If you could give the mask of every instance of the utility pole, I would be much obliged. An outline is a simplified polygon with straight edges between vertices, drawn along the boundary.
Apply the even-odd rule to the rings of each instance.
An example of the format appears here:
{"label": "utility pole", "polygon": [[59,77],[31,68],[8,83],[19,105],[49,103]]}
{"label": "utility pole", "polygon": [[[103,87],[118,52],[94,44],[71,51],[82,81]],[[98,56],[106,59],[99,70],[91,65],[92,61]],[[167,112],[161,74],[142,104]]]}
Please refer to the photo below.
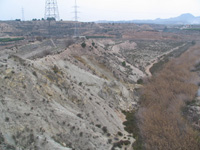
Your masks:
{"label": "utility pole", "polygon": [[76,0],[75,0],[74,13],[75,17],[74,15],[75,23],[74,36],[77,37],[79,37],[78,22],[78,8]]}
{"label": "utility pole", "polygon": [[45,7],[45,13],[44,18],[46,19],[51,18],[49,19],[53,19],[53,18],[58,21],[60,19],[59,16],[58,8],[57,4],[57,0],[46,0]]}
{"label": "utility pole", "polygon": [[25,21],[24,12],[24,8],[22,6],[22,21]]}

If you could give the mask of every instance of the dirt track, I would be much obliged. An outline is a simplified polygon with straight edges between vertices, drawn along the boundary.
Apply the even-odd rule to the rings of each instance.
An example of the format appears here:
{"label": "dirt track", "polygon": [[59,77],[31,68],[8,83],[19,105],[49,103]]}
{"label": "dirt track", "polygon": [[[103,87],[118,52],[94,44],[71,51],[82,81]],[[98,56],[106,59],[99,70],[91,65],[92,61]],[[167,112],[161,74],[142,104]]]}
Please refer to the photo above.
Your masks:
{"label": "dirt track", "polygon": [[184,46],[187,44],[183,44],[183,45],[176,47],[172,49],[171,50],[164,53],[153,60],[152,61],[150,64],[151,65],[148,65],[145,69],[145,74],[146,72],[147,76],[151,77],[149,76],[153,76],[152,75],[150,71],[150,68],[155,64],[161,60],[165,58],[163,56],[167,55],[174,51],[179,49],[179,48]]}

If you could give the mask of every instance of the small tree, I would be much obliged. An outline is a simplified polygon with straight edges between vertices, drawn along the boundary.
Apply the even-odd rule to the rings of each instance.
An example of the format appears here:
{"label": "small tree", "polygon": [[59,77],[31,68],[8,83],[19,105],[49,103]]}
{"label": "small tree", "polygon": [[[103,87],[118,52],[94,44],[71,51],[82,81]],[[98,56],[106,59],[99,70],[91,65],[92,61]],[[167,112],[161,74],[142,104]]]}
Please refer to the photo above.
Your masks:
{"label": "small tree", "polygon": [[95,44],[96,43],[92,42],[92,46],[95,46]]}
{"label": "small tree", "polygon": [[86,47],[86,43],[84,42],[81,44],[82,48],[85,48]]}
{"label": "small tree", "polygon": [[48,17],[47,20],[50,21],[54,21],[57,20],[53,17]]}
{"label": "small tree", "polygon": [[138,79],[137,82],[137,84],[143,84],[143,80],[142,79]]}
{"label": "small tree", "polygon": [[126,66],[126,62],[124,60],[122,63],[122,66],[126,67],[124,66]]}
{"label": "small tree", "polygon": [[192,44],[193,45],[197,44],[196,43],[193,39]]}

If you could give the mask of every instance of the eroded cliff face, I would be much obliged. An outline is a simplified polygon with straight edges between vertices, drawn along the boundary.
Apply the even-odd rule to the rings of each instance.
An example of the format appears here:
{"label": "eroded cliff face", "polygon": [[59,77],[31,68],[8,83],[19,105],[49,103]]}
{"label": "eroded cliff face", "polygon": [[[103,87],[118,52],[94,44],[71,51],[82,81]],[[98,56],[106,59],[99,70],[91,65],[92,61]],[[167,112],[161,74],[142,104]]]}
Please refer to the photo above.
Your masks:
{"label": "eroded cliff face", "polygon": [[[125,117],[120,110],[132,110],[137,107],[138,97],[135,91],[141,86],[136,83],[138,79],[146,76],[144,69],[148,64],[146,58],[151,62],[157,57],[161,56],[164,52],[172,50],[170,46],[164,51],[152,51],[148,49],[149,53],[144,53],[145,57],[141,57],[140,61],[144,63],[139,66],[132,62],[127,60],[137,52],[131,53],[137,46],[137,42],[108,40],[87,40],[83,39],[73,43],[65,49],[62,40],[59,41],[47,40],[8,49],[1,50],[0,63],[0,149],[38,149],[55,150],[53,149],[64,150],[72,149],[81,150],[88,149],[92,150],[96,149],[101,150],[105,150],[113,148],[114,143],[122,141],[123,144],[122,149],[131,149],[131,145],[135,140],[124,130],[123,121],[125,121]],[[180,42],[177,46],[182,45]]]}
{"label": "eroded cliff face", "polygon": [[[114,142],[120,141],[123,137],[130,140],[129,146],[134,141],[124,130],[123,123],[124,117],[120,109],[130,109],[134,108],[136,104],[133,93],[134,85],[123,82],[113,76],[113,72],[104,64],[95,59],[102,57],[101,51],[95,48],[94,52],[89,52],[88,47],[82,49],[79,44],[74,44],[69,48],[58,54],[54,54],[31,60],[29,55],[21,50],[27,51],[24,48],[2,52],[1,61],[1,72],[0,81],[1,85],[0,89],[1,95],[0,99],[1,119],[0,123],[1,137],[1,149],[8,147],[20,149],[70,149],[111,149]],[[105,59],[112,61],[109,57]],[[123,135],[117,135],[121,132]],[[36,53],[32,53],[34,56]],[[107,65],[111,68],[112,66]]]}

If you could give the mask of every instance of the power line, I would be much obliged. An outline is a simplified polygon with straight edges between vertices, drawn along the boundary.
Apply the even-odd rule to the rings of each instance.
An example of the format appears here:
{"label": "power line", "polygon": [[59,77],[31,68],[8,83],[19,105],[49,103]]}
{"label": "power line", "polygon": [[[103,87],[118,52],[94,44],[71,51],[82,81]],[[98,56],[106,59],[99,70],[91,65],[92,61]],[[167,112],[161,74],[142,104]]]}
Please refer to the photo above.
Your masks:
{"label": "power line", "polygon": [[45,7],[45,13],[44,17],[45,19],[50,18],[55,18],[56,20],[60,20],[59,15],[58,7],[57,4],[57,0],[46,0]]}

